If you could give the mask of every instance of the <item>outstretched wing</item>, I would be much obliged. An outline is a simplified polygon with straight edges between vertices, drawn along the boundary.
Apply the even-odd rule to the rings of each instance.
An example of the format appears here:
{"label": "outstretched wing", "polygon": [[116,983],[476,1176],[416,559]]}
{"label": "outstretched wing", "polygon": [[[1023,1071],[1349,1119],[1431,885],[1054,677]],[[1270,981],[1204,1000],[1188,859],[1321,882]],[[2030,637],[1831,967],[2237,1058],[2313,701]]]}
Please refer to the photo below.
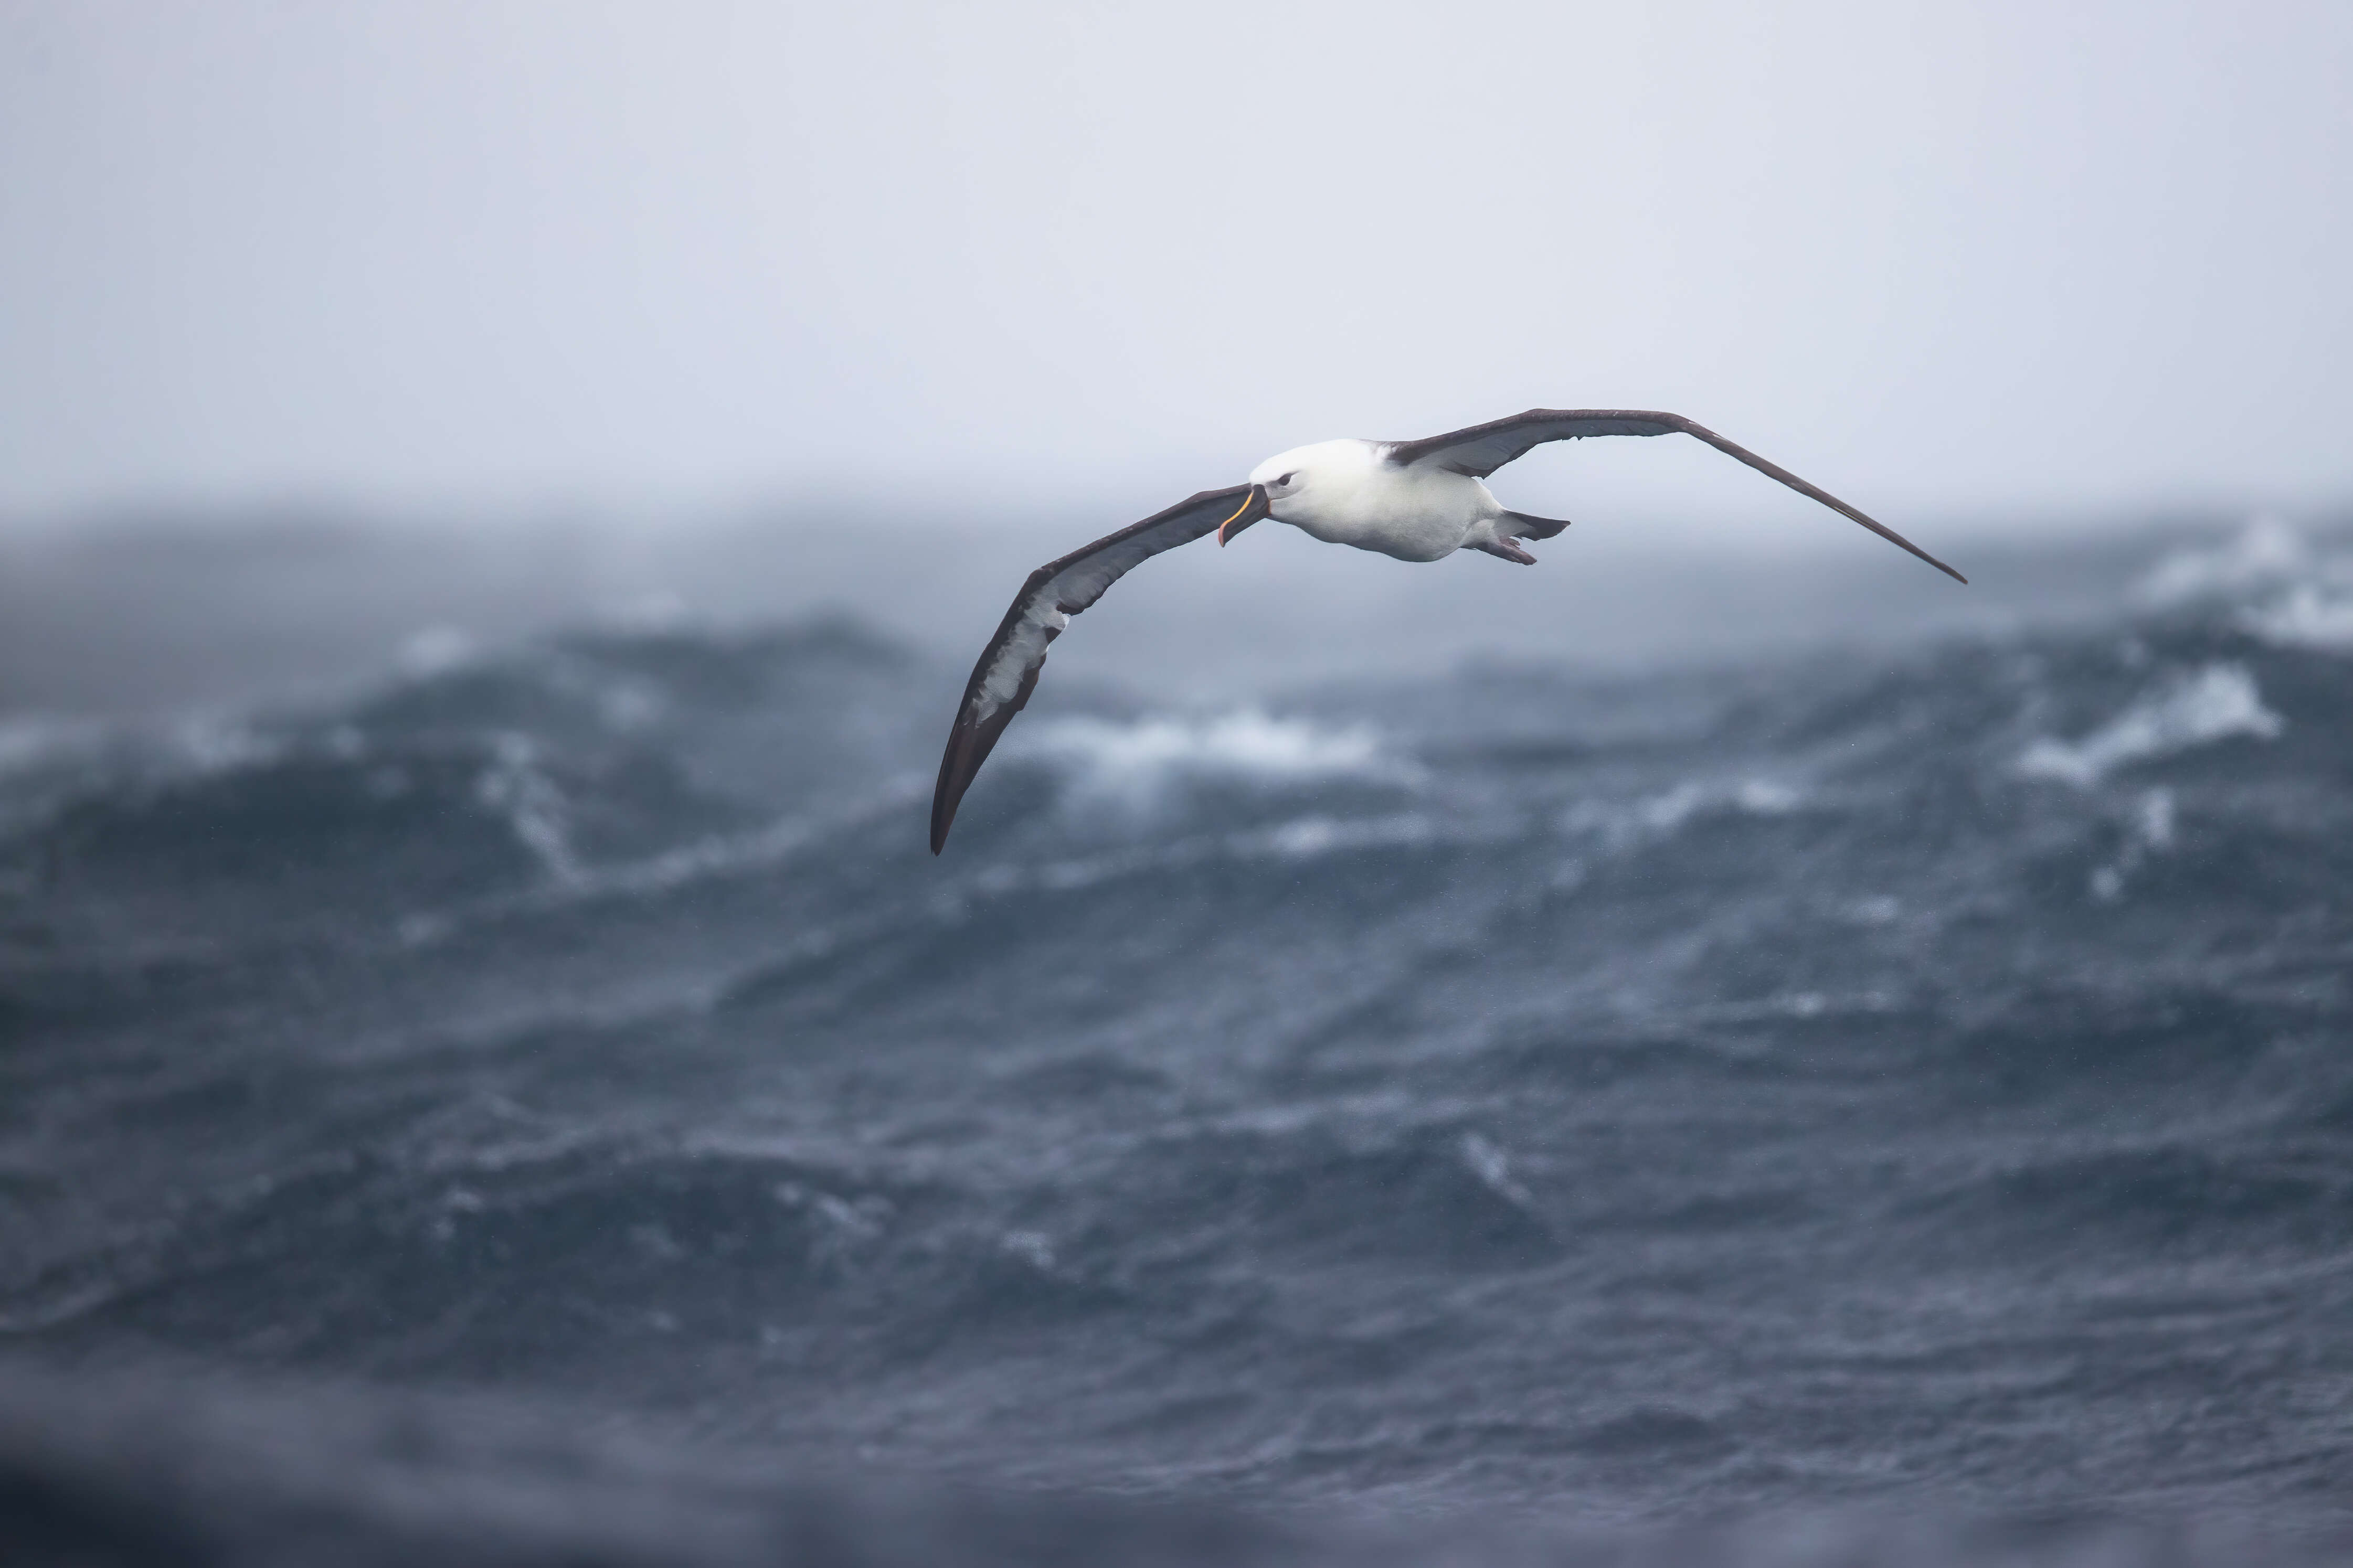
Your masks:
{"label": "outstretched wing", "polygon": [[1958,572],[1854,508],[1774,464],[1678,414],[1640,410],[1535,410],[1437,437],[1391,444],[1386,460],[1399,466],[1429,465],[1482,479],[1539,445],[1559,440],[1600,436],[1654,436],[1680,433],[1690,435],[1802,494],[1839,512],[1965,584],[1968,580]]}
{"label": "outstretched wing", "polygon": [[931,850],[940,853],[964,794],[1012,718],[1027,705],[1051,643],[1073,616],[1092,606],[1115,580],[1154,555],[1213,533],[1249,492],[1247,485],[1197,493],[1187,500],[1040,567],[1028,578],[973,670],[943,756],[931,819]]}

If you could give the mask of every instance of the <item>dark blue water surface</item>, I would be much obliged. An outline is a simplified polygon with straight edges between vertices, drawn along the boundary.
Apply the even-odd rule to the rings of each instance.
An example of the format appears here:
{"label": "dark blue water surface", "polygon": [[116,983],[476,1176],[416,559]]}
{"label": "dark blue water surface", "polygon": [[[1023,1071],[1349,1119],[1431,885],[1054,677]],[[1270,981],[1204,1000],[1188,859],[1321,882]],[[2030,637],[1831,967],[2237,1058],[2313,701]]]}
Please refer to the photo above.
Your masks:
{"label": "dark blue water surface", "polygon": [[[15,725],[0,750],[0,1342],[53,1413],[58,1377],[120,1390],[185,1373],[344,1398],[470,1398],[693,1458],[1271,1510],[1585,1531],[1823,1509],[2342,1523],[2353,1511],[2353,590],[2325,556],[2242,551],[2175,565],[2098,625],[1645,678],[1482,665],[1191,711],[1091,680],[1079,626],[934,860],[923,846],[932,771],[961,673],[844,621],[753,631],[590,631],[485,653],[449,647],[343,702],[146,729]],[[6,1449],[38,1472],[45,1422],[20,1414]]]}

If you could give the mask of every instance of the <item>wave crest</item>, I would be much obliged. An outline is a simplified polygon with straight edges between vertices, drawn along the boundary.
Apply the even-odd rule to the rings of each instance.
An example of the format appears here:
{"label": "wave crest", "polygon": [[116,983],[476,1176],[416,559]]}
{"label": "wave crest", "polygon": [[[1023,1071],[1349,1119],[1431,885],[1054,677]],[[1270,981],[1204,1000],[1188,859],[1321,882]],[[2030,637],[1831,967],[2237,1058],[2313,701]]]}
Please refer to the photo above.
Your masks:
{"label": "wave crest", "polygon": [[2071,742],[2047,737],[2035,741],[2017,761],[2020,773],[2090,787],[2119,767],[2180,752],[2235,736],[2274,740],[2285,729],[2283,718],[2264,705],[2253,675],[2241,664],[2217,662],[2160,686],[2080,740]]}
{"label": "wave crest", "polygon": [[2272,646],[2353,654],[2353,552],[2318,550],[2296,529],[2276,519],[2259,517],[2233,539],[2210,548],[2177,550],[2165,557],[2136,584],[2133,598],[2145,608],[2166,610],[2201,605],[2240,605],[2234,619],[2238,628]]}
{"label": "wave crest", "polygon": [[1065,769],[1081,794],[1135,805],[1149,805],[1172,784],[1190,777],[1281,784],[1344,777],[1403,781],[1414,772],[1405,761],[1387,752],[1380,735],[1371,725],[1326,726],[1306,719],[1276,717],[1251,707],[1218,715],[1194,718],[1154,714],[1127,723],[1092,717],[1065,719],[1041,727],[1027,749]]}

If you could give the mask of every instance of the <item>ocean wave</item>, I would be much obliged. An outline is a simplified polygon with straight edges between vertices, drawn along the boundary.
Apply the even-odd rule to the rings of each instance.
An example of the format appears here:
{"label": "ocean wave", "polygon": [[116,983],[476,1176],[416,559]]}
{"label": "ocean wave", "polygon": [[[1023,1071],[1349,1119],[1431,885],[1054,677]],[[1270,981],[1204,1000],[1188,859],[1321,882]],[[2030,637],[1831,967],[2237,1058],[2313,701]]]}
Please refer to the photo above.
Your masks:
{"label": "ocean wave", "polygon": [[2049,1246],[2070,1247],[2088,1229],[2161,1251],[2192,1252],[2201,1237],[2230,1232],[2244,1244],[2270,1238],[2333,1251],[2353,1239],[2353,1185],[2335,1168],[2257,1148],[2241,1149],[2185,1141],[2157,1143],[2047,1148],[1975,1174],[1922,1207],[1954,1223],[1964,1217],[2021,1241],[2031,1237]]}
{"label": "ocean wave", "polygon": [[35,715],[0,719],[0,779],[37,770],[77,763],[90,759],[109,738],[109,728],[96,721]]}
{"label": "ocean wave", "polygon": [[489,762],[473,781],[475,800],[505,820],[520,844],[533,854],[548,875],[561,882],[575,881],[581,871],[572,840],[569,805],[561,788],[537,764],[537,750],[529,736],[509,732],[493,736]]}
{"label": "ocean wave", "polygon": [[[839,847],[846,835],[867,834],[929,797],[910,782],[879,790],[877,798],[847,809],[783,818],[739,832],[711,833],[648,855],[585,864],[573,860],[565,873],[536,885],[404,915],[397,929],[403,943],[415,947],[431,946],[501,921],[522,921],[600,903],[633,904],[713,883],[773,875],[815,848]],[[836,934],[818,931],[796,939],[796,944],[830,951]],[[997,887],[983,874],[983,886]]]}
{"label": "ocean wave", "polygon": [[2278,519],[2257,519],[2232,540],[2211,546],[2174,551],[2144,575],[2132,591],[2134,602],[2154,610],[2231,609],[2230,623],[2271,646],[2334,653],[2353,652],[2353,551],[2316,547],[2304,533]]}
{"label": "ocean wave", "polygon": [[2168,854],[2175,847],[2177,811],[2174,791],[2161,787],[2144,792],[2127,819],[2125,833],[2114,857],[2090,872],[2088,888],[2094,898],[2103,902],[2114,902],[2122,897],[2129,879],[2143,868],[2152,856]]}
{"label": "ocean wave", "polygon": [[2353,593],[2330,593],[2313,584],[2301,584],[2269,603],[2246,609],[2238,616],[2238,624],[2256,637],[2274,646],[2335,653],[2353,653]]}
{"label": "ocean wave", "polygon": [[649,753],[566,754],[525,731],[503,731],[413,740],[365,740],[344,725],[206,749],[173,767],[112,766],[47,799],[40,816],[19,824],[20,849],[45,863],[50,891],[70,902],[84,895],[136,894],[148,902],[168,889],[204,902],[237,902],[266,890],[279,916],[298,921],[331,906],[400,918],[543,887],[596,890],[617,879],[684,876],[713,856],[709,841],[735,834],[748,812],[699,790],[666,759]]}
{"label": "ocean wave", "polygon": [[1628,800],[1584,798],[1573,802],[1560,814],[1556,826],[1565,837],[1599,837],[1617,847],[1625,848],[1672,837],[1694,820],[1721,816],[1768,818],[1789,816],[1814,804],[1810,791],[1780,776],[1749,775],[1728,778],[1680,780],[1665,788]]}
{"label": "ocean wave", "polygon": [[2165,681],[2104,724],[2074,742],[2046,737],[2035,741],[2016,761],[2020,773],[2089,787],[2117,769],[2242,736],[2262,740],[2276,739],[2285,727],[2283,718],[2264,705],[2253,675],[2242,664],[2217,662]]}
{"label": "ocean wave", "polygon": [[1123,879],[1176,872],[1216,861],[1306,861],[1353,851],[1425,848],[1438,844],[1479,841],[1493,835],[1445,830],[1431,816],[1416,812],[1353,818],[1315,812],[1260,827],[1224,833],[1196,834],[1081,856],[999,861],[980,871],[971,884],[983,894],[998,895],[1031,889],[1066,893]]}
{"label": "ocean wave", "polygon": [[2173,609],[2215,600],[2234,601],[2294,582],[2313,571],[2316,558],[2305,533],[2282,519],[2264,515],[2250,521],[2236,535],[2217,544],[2178,548],[2163,557],[2131,586],[2130,601],[2145,608]]}
{"label": "ocean wave", "polygon": [[1172,784],[1190,777],[1284,785],[1340,777],[1409,783],[1419,772],[1409,761],[1388,751],[1378,731],[1368,724],[1329,726],[1302,718],[1274,717],[1256,708],[1245,708],[1199,719],[1159,714],[1125,722],[1090,717],[1066,719],[1040,725],[1021,749],[1065,770],[1082,798],[1106,799],[1137,806],[1155,803]]}
{"label": "ocean wave", "polygon": [[[723,1443],[662,1444],[522,1401],[288,1378],[246,1379],[153,1362],[100,1371],[26,1364],[0,1367],[0,1478],[16,1568],[154,1568],[195,1563],[237,1568],[317,1562],[380,1568],[431,1562],[476,1568],[593,1563],[614,1568],[730,1568],[789,1562],[804,1568],[1024,1568],[1067,1563],[1191,1568],[2314,1568],[2345,1560],[2345,1532],[2273,1518],[2137,1518],[2112,1509],[2051,1509],[1979,1518],[1934,1507],[1729,1512],[1684,1527],[1456,1513],[1412,1498],[1402,1508],[1262,1514],[1218,1497],[1184,1500],[1039,1489],[987,1490],[848,1466],[841,1452],[776,1458]],[[1603,1413],[1531,1421],[1430,1411],[1408,1425],[1414,1447],[1468,1468],[1497,1447],[1542,1446],[1643,1469],[1704,1469],[1737,1451],[1729,1421],[1679,1404],[1626,1398]],[[1254,1458],[1327,1469],[1335,1444],[1304,1418]]]}
{"label": "ocean wave", "polygon": [[[2353,664],[2265,638],[2242,617],[2327,580],[2312,557],[2285,578],[2224,562],[2222,599],[1857,660],[1657,676],[1458,674],[1291,693],[1285,708],[1022,722],[941,859],[922,833],[954,673],[856,635],[612,630],[435,657],[349,698],[174,741],[32,752],[52,814],[0,837],[0,1034],[11,1041],[0,1142],[0,1323],[16,1347],[97,1358],[139,1344],[263,1367],[499,1386],[628,1421],[1025,1479],[1168,1489],[1193,1477],[1282,1501],[1396,1494],[1458,1509],[1715,1510],[1938,1478],[2021,1503],[2090,1496],[2343,1497],[2344,1423],[2296,1374],[2345,1316],[2347,750],[2327,716],[2353,706]],[[2189,1273],[2260,1278],[2253,1335],[2164,1314]],[[2078,1309],[2094,1298],[2156,1325],[2103,1337]]]}

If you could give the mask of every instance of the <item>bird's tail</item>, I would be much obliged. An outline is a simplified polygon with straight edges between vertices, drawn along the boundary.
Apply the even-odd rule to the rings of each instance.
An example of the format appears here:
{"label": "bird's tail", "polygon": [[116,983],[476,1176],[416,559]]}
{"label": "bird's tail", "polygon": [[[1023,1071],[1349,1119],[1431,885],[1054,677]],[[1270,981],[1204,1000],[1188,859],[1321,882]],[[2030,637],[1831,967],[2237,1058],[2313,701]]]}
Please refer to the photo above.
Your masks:
{"label": "bird's tail", "polygon": [[1496,529],[1499,534],[1508,537],[1540,540],[1554,537],[1570,525],[1569,520],[1550,520],[1514,511],[1505,511],[1503,523]]}

